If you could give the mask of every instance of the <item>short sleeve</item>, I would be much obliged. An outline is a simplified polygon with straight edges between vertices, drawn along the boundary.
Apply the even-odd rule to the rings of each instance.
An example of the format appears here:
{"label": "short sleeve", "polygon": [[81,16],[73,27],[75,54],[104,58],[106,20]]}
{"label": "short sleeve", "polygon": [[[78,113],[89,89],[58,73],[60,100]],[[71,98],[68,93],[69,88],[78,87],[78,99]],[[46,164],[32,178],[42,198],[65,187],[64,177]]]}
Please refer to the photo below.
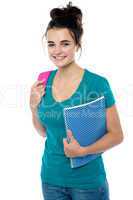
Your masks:
{"label": "short sleeve", "polygon": [[102,96],[103,94],[105,98],[105,102],[106,108],[108,108],[115,104],[115,98],[113,94],[112,90],[108,81],[106,78],[104,78],[101,85],[102,86],[101,91],[102,89]]}

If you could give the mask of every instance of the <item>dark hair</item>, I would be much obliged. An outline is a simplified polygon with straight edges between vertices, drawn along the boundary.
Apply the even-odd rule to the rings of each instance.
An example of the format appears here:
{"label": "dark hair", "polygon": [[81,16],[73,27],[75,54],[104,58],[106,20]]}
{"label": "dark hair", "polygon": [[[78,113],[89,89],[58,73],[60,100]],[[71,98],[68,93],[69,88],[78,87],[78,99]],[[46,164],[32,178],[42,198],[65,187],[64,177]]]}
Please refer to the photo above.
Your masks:
{"label": "dark hair", "polygon": [[50,16],[52,19],[49,23],[46,30],[45,35],[46,36],[48,30],[52,29],[53,28],[68,28],[69,31],[77,46],[78,45],[82,50],[81,43],[81,38],[83,34],[82,21],[82,14],[81,10],[77,7],[76,6],[72,6],[72,2],[69,2],[66,7],[60,8],[53,8],[50,12]]}

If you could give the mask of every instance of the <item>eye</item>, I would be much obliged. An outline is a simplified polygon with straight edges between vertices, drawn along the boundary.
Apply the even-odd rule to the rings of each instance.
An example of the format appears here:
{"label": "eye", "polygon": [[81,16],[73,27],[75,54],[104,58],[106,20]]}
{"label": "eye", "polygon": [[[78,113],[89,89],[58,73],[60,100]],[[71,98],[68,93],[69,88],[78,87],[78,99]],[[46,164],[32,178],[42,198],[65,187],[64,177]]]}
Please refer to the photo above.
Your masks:
{"label": "eye", "polygon": [[55,45],[53,44],[48,44],[48,47],[53,47]]}
{"label": "eye", "polygon": [[67,46],[69,45],[69,43],[65,43],[62,45]]}
{"label": "eye", "polygon": [[[50,43],[52,44],[48,44],[48,47],[52,47],[56,45],[54,44]],[[69,46],[69,43],[63,43],[65,44],[61,44],[64,46]]]}

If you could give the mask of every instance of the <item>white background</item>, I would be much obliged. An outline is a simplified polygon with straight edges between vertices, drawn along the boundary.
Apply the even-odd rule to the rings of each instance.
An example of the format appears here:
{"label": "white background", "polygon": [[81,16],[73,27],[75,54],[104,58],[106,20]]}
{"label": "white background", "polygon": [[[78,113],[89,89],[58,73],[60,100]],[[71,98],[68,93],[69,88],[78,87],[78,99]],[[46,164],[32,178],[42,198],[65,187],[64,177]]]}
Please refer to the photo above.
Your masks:
{"label": "white background", "polygon": [[[21,1],[15,0],[9,1],[5,0],[0,6],[0,199],[5,200],[11,199],[16,200],[42,200],[40,173],[41,159],[44,146],[44,141],[33,128],[29,106],[29,101],[30,87],[36,80],[39,72],[54,68],[53,64],[48,60],[46,50],[42,47],[41,38],[50,19],[49,12],[53,7],[61,6],[65,6],[68,1],[60,0],[50,0],[46,3],[44,0],[37,1],[25,0]],[[124,142],[108,151],[104,155],[104,160],[107,172],[107,175],[110,186],[111,200],[122,200],[133,199],[132,187],[133,165],[132,151],[133,127],[133,80],[132,75],[133,61],[132,57],[133,49],[133,34],[132,21],[133,17],[132,6],[132,1],[128,0],[90,0],[86,1],[76,0],[72,0],[73,4],[80,7],[83,12],[84,34],[82,43],[83,47],[82,57],[77,61],[81,66],[104,76],[109,80],[112,89],[115,96],[125,138]]]}

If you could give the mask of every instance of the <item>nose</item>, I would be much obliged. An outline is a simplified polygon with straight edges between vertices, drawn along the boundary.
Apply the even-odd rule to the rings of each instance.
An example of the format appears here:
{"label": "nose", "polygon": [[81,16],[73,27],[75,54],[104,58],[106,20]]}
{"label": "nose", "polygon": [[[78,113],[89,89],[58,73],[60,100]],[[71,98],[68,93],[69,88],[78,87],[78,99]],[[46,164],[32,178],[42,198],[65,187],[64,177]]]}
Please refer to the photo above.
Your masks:
{"label": "nose", "polygon": [[56,46],[54,49],[54,54],[57,55],[61,53],[62,51],[61,47],[60,46]]}

